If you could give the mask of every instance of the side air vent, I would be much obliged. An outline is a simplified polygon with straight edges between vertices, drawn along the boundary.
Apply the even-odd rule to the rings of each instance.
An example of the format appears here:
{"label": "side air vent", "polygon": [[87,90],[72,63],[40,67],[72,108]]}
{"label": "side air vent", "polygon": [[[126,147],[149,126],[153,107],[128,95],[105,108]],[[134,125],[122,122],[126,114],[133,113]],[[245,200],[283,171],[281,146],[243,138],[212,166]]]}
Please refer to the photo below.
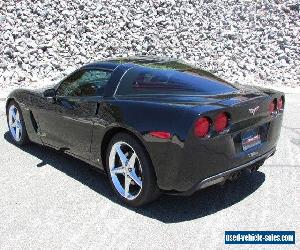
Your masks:
{"label": "side air vent", "polygon": [[38,125],[31,111],[30,112],[30,117],[33,127],[36,133],[37,131],[38,133]]}

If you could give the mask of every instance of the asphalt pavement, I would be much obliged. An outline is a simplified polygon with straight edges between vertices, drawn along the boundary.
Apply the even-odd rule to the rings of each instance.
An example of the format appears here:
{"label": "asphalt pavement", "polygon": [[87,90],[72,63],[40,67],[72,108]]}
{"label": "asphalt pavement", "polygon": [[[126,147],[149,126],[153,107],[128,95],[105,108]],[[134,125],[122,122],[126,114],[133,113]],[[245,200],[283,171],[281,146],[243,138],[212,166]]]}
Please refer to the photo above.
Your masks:
{"label": "asphalt pavement", "polygon": [[[276,154],[265,162],[264,166],[255,175],[244,174],[237,182],[208,188],[188,197],[163,196],[157,201],[145,207],[132,209],[123,206],[116,199],[105,176],[97,172],[85,163],[56,151],[33,144],[22,149],[12,144],[8,133],[4,108],[4,101],[0,101],[0,249],[28,249],[45,248],[49,249],[66,248],[95,248],[170,249],[253,249],[254,245],[224,245],[224,230],[296,230],[296,245],[283,246],[287,249],[300,249],[300,221],[300,94],[287,94],[283,126]],[[254,249],[283,249],[280,245],[256,245]]]}

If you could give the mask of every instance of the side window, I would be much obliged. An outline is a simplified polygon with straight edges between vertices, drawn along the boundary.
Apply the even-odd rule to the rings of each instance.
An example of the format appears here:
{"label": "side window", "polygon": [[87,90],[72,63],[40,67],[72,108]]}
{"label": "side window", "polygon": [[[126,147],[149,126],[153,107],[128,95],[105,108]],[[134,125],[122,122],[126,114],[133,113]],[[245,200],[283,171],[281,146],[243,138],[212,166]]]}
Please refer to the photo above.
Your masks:
{"label": "side window", "polygon": [[94,96],[99,95],[99,96],[103,95],[105,86],[110,78],[111,76],[111,72],[103,70],[79,70],[74,73],[63,81],[60,85],[57,91],[57,95],[62,96]]}
{"label": "side window", "polygon": [[162,92],[167,90],[171,90],[176,87],[169,84],[168,82],[169,78],[173,71],[167,71],[147,69],[142,69],[144,68],[138,69],[134,68],[126,73],[122,79],[117,92],[117,95],[143,94],[149,94]]}

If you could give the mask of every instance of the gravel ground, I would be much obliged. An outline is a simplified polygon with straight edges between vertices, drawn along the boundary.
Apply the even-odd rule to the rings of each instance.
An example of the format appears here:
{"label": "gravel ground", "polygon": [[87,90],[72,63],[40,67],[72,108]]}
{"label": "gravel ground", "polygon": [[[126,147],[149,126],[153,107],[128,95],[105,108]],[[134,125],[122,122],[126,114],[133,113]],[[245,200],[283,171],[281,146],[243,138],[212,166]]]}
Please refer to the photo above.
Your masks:
{"label": "gravel ground", "polygon": [[78,66],[93,60],[116,56],[153,55],[171,57],[186,60],[233,82],[253,84],[282,85],[296,87],[300,82],[300,26],[299,1],[273,0],[269,1],[263,0],[256,1],[244,0],[183,0],[179,1],[171,0],[124,1],[116,0],[45,0],[41,1],[23,0],[6,0],[0,2],[0,88],[13,88],[21,86],[35,87],[43,82],[54,82]]}
{"label": "gravel ground", "polygon": [[245,174],[238,182],[209,188],[201,191],[190,197],[178,197],[166,196],[144,208],[130,209],[119,204],[112,192],[105,176],[93,170],[85,163],[47,148],[35,145],[23,148],[12,145],[8,135],[4,112],[4,102],[0,102],[0,215],[0,249],[53,249],[68,248],[77,249],[81,248],[98,249],[106,248],[121,249],[242,249],[253,249],[253,245],[238,247],[234,245],[224,245],[224,230],[296,230],[296,245],[283,246],[277,245],[268,246],[258,245],[254,249],[299,249],[300,221],[299,213],[300,209],[300,135],[299,102],[300,94],[286,94],[286,110],[280,139],[275,156],[267,160],[260,171],[251,176]]}

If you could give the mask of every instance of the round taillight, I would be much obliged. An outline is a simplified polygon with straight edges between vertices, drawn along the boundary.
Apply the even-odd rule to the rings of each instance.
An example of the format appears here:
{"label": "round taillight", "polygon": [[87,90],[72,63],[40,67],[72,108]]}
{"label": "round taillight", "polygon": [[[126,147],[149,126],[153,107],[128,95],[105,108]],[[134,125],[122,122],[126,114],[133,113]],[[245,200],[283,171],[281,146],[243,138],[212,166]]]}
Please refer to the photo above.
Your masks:
{"label": "round taillight", "polygon": [[217,133],[219,133],[223,131],[228,125],[229,119],[227,114],[225,113],[221,113],[215,118],[214,125],[215,129]]}
{"label": "round taillight", "polygon": [[281,97],[278,101],[277,106],[278,110],[283,110],[284,106],[284,104],[283,97]]}
{"label": "round taillight", "polygon": [[204,137],[208,135],[210,128],[210,120],[206,117],[201,117],[196,121],[194,129],[194,135],[200,137]]}
{"label": "round taillight", "polygon": [[276,110],[276,100],[274,99],[269,105],[269,112],[272,113]]}

